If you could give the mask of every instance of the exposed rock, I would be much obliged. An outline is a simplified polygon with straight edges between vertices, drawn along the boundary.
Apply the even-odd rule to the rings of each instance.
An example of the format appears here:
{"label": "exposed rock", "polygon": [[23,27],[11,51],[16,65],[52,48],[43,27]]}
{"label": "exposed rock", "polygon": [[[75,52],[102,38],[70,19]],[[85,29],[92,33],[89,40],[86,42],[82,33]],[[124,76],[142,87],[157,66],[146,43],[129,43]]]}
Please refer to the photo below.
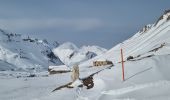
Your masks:
{"label": "exposed rock", "polygon": [[127,56],[127,61],[135,58],[133,56],[129,56],[128,58]]}

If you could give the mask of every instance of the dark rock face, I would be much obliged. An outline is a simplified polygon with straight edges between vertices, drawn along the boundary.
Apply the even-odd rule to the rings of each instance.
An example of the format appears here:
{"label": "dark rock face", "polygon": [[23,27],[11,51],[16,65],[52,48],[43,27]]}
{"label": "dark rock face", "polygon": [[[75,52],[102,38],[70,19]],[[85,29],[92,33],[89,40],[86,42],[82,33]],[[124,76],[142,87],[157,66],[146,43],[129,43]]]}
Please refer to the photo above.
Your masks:
{"label": "dark rock face", "polygon": [[155,48],[154,49],[149,51],[150,52],[155,52],[164,47],[165,45],[165,43],[162,43],[159,47]]}
{"label": "dark rock face", "polygon": [[53,44],[54,48],[55,48],[59,46],[60,44],[56,41],[55,40]]}
{"label": "dark rock face", "polygon": [[165,10],[164,14],[170,13],[170,9],[166,10]]}
{"label": "dark rock face", "polygon": [[30,74],[30,75],[26,77],[36,77],[36,75],[34,74]]}
{"label": "dark rock face", "polygon": [[132,60],[130,59],[134,59],[134,57],[133,56],[129,56],[128,58],[127,56],[127,61]]}
{"label": "dark rock face", "polygon": [[54,64],[60,64],[58,63],[63,64],[58,57],[56,57],[50,48],[49,49],[45,49],[47,50],[40,52],[43,54],[48,57],[50,62],[52,62]]}
{"label": "dark rock face", "polygon": [[97,56],[97,54],[93,52],[88,51],[86,54],[87,58],[90,59],[96,56]]}
{"label": "dark rock face", "polygon": [[[161,16],[159,18],[156,22],[155,25],[156,26],[160,20],[162,20],[164,15],[167,15],[165,14],[170,13],[170,8],[169,10],[165,10],[164,14]],[[169,20],[170,18],[170,16],[168,16],[167,20]]]}
{"label": "dark rock face", "polygon": [[151,26],[147,25],[146,25],[138,32],[143,33],[147,32],[150,28],[151,30]]}
{"label": "dark rock face", "polygon": [[74,52],[69,55],[69,59],[71,59],[74,55],[75,53]]}

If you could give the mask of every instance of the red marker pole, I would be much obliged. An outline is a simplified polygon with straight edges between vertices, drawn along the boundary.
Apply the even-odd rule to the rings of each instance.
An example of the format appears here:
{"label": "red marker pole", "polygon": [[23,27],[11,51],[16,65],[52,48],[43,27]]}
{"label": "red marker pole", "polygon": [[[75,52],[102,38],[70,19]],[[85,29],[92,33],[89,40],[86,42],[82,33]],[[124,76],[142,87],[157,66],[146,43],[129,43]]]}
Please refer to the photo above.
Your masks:
{"label": "red marker pole", "polygon": [[122,77],[123,81],[125,81],[124,72],[124,64],[123,53],[123,49],[121,47],[121,56],[122,68]]}

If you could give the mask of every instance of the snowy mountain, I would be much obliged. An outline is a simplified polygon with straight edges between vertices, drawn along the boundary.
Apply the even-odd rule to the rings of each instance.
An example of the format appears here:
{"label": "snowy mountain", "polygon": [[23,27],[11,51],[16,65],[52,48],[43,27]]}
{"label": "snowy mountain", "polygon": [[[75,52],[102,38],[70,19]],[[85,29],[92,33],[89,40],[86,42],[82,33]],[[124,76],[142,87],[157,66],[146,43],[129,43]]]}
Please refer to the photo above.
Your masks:
{"label": "snowy mountain", "polygon": [[135,34],[135,35],[119,44],[114,47],[107,52],[100,56],[96,57],[92,60],[88,61],[91,62],[98,59],[103,58],[113,61],[115,63],[121,62],[120,61],[120,48],[123,48],[124,53],[124,57],[126,60],[129,56],[133,56],[136,59],[141,59],[139,58],[145,57],[151,55],[165,55],[170,54],[168,50],[169,50],[170,36],[169,32],[170,30],[170,21],[169,23],[170,17],[170,11],[165,11],[165,13],[158,19],[156,23],[147,25],[143,28],[142,27],[142,32],[141,30]]}
{"label": "snowy mountain", "polygon": [[[57,100],[119,100],[170,100],[170,78],[169,74],[170,70],[170,23],[170,10],[168,10],[155,22],[157,23],[147,25],[138,32],[135,35],[119,44],[104,53],[93,58],[87,61],[79,63],[80,79],[69,85],[74,87],[73,88],[63,86],[71,81],[70,77],[70,73],[59,74],[43,77],[23,78],[25,77],[17,78],[11,78],[4,76],[5,72],[0,71],[0,88],[1,86],[0,95],[0,99],[5,100]],[[70,64],[69,59],[73,59],[77,54],[80,55],[78,51],[84,51],[84,50],[77,48],[74,44],[70,43],[65,43],[52,51],[65,63]],[[106,59],[112,61],[114,64],[114,66],[108,66],[92,67],[94,61],[98,60],[101,59]],[[125,81],[122,81],[122,70],[120,52],[121,47],[123,49],[125,73]],[[90,83],[86,86],[81,84],[88,79]],[[93,84],[91,88],[87,90],[87,86]],[[58,87],[62,88],[52,92],[52,91]],[[9,62],[0,62],[4,65]],[[87,49],[85,46],[85,50],[89,51],[91,49]],[[45,76],[47,74],[41,73]],[[80,60],[79,56],[77,59]],[[12,55],[8,57],[13,57]],[[10,67],[10,63],[8,66]]]}
{"label": "snowy mountain", "polygon": [[[147,25],[138,32],[135,35],[119,44],[114,47],[106,52],[89,60],[84,62],[79,65],[80,69],[80,80],[93,74],[93,83],[94,85],[90,90],[85,87],[81,88],[77,87],[71,90],[69,89],[63,90],[59,90],[54,93],[46,97],[51,99],[55,97],[59,99],[65,99],[70,99],[70,97],[74,100],[94,100],[92,99],[99,100],[143,100],[170,100],[170,76],[169,78],[170,66],[169,68],[170,62],[169,63],[170,57],[170,10],[164,13],[158,20],[156,23]],[[106,59],[111,61],[115,64],[111,68],[107,66],[99,67],[100,68],[92,67],[88,67],[93,65],[93,61],[99,60],[102,59]],[[125,70],[125,81],[122,80],[122,71],[120,49],[122,48],[123,50]],[[65,95],[69,95],[69,98]],[[74,85],[77,86],[79,85]]]}
{"label": "snowy mountain", "polygon": [[74,64],[78,64],[82,62],[92,58],[98,55],[100,55],[106,52],[107,50],[103,48],[96,46],[84,46],[80,48],[79,48],[75,45],[72,43],[69,42],[65,43],[54,49],[53,50],[54,54],[59,57],[62,62],[68,66],[72,66]]}
{"label": "snowy mountain", "polygon": [[[110,100],[116,99],[117,100],[170,100],[170,91],[169,93],[170,85],[170,79],[169,75],[170,69],[170,61],[169,63],[170,57],[170,10],[168,10],[158,19],[156,23],[145,26],[142,31],[137,32],[134,36],[117,45],[105,53],[100,56],[98,56],[93,59],[83,63],[80,65],[81,71],[89,68],[86,66],[91,66],[93,61],[100,59],[107,59],[113,62],[116,65],[110,69],[106,69],[99,73],[94,76],[94,88],[89,91],[83,89],[77,99],[87,99]],[[123,48],[125,71],[125,81],[122,81],[122,71],[120,49]],[[84,76],[88,75],[82,72],[81,77],[86,77]]]}
{"label": "snowy mountain", "polygon": [[27,71],[34,70],[38,71],[49,68],[48,67],[48,63],[52,63],[56,65],[58,65],[62,64],[58,57],[54,56],[52,49],[58,46],[57,42],[55,42],[52,44],[48,43],[47,40],[42,40],[33,38],[19,34],[11,33],[4,30],[0,29],[0,66],[1,64],[0,70],[22,70]]}
{"label": "snowy mountain", "polygon": [[90,59],[96,56],[105,52],[106,52],[106,49],[98,47],[99,46],[84,46],[81,48],[80,49],[77,47],[72,43],[65,43],[60,46],[59,46],[58,42],[54,41],[53,43],[49,43],[46,39],[42,40],[19,34],[17,34],[5,31],[5,30],[0,29],[0,65],[4,65],[0,67],[1,72],[2,71],[9,70],[15,71],[14,70],[20,71],[18,70],[27,71],[40,71],[47,70],[48,66],[51,65],[60,65],[64,63],[68,65],[69,65],[77,63]]}

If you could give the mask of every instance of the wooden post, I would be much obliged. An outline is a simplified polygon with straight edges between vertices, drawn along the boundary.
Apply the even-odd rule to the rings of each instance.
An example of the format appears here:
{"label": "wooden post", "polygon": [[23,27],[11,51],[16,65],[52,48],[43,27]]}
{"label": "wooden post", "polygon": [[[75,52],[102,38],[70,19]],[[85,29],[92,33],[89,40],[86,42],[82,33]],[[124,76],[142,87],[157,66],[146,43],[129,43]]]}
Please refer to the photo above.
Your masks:
{"label": "wooden post", "polygon": [[124,72],[124,62],[123,53],[123,49],[121,47],[121,56],[122,68],[122,80],[125,81]]}

